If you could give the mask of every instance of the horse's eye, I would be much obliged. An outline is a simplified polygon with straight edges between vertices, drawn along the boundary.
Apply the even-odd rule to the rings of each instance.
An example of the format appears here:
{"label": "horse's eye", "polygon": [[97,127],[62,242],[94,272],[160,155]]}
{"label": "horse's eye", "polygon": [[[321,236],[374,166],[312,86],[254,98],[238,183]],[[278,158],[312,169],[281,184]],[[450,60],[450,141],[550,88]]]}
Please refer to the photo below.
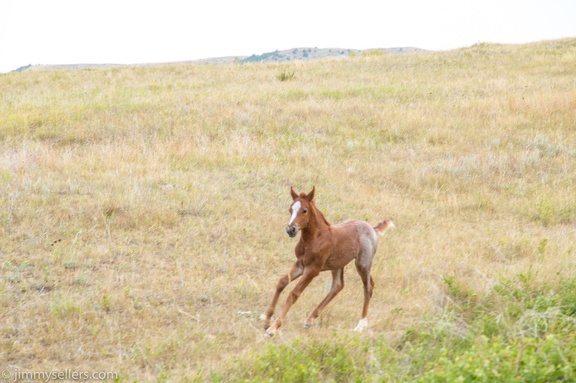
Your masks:
{"label": "horse's eye", "polygon": [[307,209],[303,209],[303,214],[305,214],[309,211]]}

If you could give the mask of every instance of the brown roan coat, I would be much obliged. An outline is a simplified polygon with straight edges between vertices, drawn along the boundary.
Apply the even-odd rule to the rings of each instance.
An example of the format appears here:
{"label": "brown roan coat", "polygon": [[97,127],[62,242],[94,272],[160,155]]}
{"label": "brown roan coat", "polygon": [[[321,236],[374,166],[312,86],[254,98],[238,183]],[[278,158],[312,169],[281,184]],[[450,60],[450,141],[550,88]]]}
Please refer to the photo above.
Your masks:
{"label": "brown roan coat", "polygon": [[[300,239],[295,248],[296,261],[292,266],[289,272],[279,280],[272,301],[262,317],[264,321],[265,335],[271,337],[278,330],[291,306],[295,303],[303,291],[321,271],[332,271],[332,287],[327,295],[305,321],[304,327],[309,328],[324,308],[343,288],[344,284],[343,275],[344,267],[354,259],[357,271],[362,280],[364,288],[364,303],[361,317],[355,330],[362,331],[367,328],[367,317],[369,304],[373,291],[374,283],[371,273],[371,265],[377,249],[378,235],[394,225],[392,221],[387,218],[374,227],[363,221],[350,219],[332,226],[316,207],[314,201],[315,188],[308,194],[303,193],[297,194],[291,186],[290,192],[293,200],[290,210],[291,218],[286,229],[289,236],[294,237],[301,231]],[[272,321],[275,308],[280,295],[287,285],[300,277],[300,279],[289,295],[277,318]]]}

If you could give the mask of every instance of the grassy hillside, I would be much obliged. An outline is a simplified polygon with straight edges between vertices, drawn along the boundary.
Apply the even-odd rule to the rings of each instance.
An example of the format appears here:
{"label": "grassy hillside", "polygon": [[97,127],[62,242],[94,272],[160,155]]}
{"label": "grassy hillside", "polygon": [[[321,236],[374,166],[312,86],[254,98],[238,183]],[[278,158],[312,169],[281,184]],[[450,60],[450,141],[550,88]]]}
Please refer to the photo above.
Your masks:
{"label": "grassy hillside", "polygon": [[[249,380],[292,381],[330,380],[453,381],[459,373],[479,371],[529,377],[524,367],[534,366],[534,374],[552,380],[543,368],[551,365],[567,379],[576,375],[575,322],[576,136],[576,39],[515,46],[480,45],[451,52],[360,56],[334,61],[212,66],[185,65],[69,71],[31,71],[0,75],[0,312],[0,359],[2,368],[39,371],[117,371],[121,381]],[[372,271],[376,285],[369,316],[370,332],[358,335],[351,332],[361,313],[362,287],[353,267],[345,272],[346,287],[311,329],[303,330],[302,322],[327,291],[330,275],[322,275],[306,290],[273,340],[265,339],[258,317],[268,304],[277,279],[289,269],[296,240],[285,235],[291,186],[306,191],[316,185],[317,205],[333,223],[351,217],[374,222],[391,216],[398,227],[382,238]]]}

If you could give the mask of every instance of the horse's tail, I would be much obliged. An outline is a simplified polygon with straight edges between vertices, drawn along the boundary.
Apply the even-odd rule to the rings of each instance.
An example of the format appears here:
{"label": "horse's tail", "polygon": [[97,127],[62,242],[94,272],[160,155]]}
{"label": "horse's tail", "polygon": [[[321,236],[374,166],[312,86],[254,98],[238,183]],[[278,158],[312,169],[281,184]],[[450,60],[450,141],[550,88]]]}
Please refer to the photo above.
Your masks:
{"label": "horse's tail", "polygon": [[382,236],[387,229],[396,227],[395,226],[391,219],[386,219],[378,223],[374,228],[375,232],[379,235]]}

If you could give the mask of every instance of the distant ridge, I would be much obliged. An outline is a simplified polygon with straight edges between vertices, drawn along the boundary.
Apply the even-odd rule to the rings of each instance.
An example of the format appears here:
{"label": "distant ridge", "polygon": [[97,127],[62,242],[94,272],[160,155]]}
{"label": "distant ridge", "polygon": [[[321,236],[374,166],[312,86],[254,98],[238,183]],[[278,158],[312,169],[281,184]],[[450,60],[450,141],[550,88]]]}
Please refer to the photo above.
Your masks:
{"label": "distant ridge", "polygon": [[[254,54],[246,57],[231,57],[236,61],[241,63],[262,62],[278,62],[315,60],[327,58],[343,58],[356,55],[369,54],[406,54],[426,51],[422,49],[409,47],[395,48],[380,48],[363,50],[355,49],[331,48],[312,48],[306,47],[304,48],[294,48],[286,50],[269,52],[258,55]],[[214,59],[197,60],[197,62],[210,63],[217,63],[211,61]]]}
{"label": "distant ridge", "polygon": [[339,59],[356,55],[371,54],[407,54],[421,52],[426,52],[426,50],[412,47],[386,48],[379,48],[362,50],[356,49],[304,47],[305,48],[295,48],[279,51],[268,52],[258,55],[254,54],[250,56],[228,56],[176,62],[141,64],[73,64],[51,65],[28,65],[19,68],[11,72],[20,72],[30,70],[68,70],[91,69],[131,66],[153,66],[191,63],[189,64],[203,64],[214,65],[235,63],[276,62],[303,61],[316,60],[330,58]]}

